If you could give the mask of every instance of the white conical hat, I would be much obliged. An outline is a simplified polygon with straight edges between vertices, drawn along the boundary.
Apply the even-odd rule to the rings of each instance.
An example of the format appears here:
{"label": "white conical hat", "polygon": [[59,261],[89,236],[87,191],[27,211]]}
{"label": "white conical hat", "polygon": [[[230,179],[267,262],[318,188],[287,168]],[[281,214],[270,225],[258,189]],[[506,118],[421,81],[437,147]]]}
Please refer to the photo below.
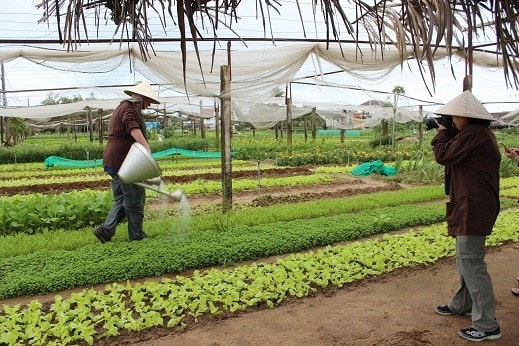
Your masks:
{"label": "white conical hat", "polygon": [[489,120],[495,120],[492,116],[474,95],[468,89],[462,93],[434,112],[435,114],[456,116],[470,118]]}
{"label": "white conical hat", "polygon": [[125,90],[124,91],[127,95],[132,96],[133,92],[134,93],[144,96],[148,98],[152,104],[160,104],[160,101],[156,95],[154,91],[148,83],[143,82],[136,85]]}

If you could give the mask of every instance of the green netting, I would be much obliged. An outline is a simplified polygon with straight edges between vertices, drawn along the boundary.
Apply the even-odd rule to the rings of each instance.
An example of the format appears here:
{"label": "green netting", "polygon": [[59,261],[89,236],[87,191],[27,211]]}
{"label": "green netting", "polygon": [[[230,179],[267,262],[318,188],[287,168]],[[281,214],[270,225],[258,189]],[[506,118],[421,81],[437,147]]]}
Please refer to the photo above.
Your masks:
{"label": "green netting", "polygon": [[[92,167],[102,166],[102,159],[90,160],[77,160],[69,159],[57,156],[49,156],[44,160],[44,164],[45,168],[54,167],[85,168]],[[152,157],[156,159],[162,158],[173,155],[178,155],[187,156],[195,158],[221,158],[221,152],[211,152],[197,151],[175,148],[171,148],[165,150],[154,153],[152,153]],[[231,155],[235,155],[236,152],[232,152]]]}
{"label": "green netting", "polygon": [[[161,158],[172,155],[179,155],[192,157],[199,158],[221,158],[221,152],[216,152],[194,151],[190,150],[175,148],[171,148],[156,153],[152,153],[152,157],[156,159]],[[231,153],[233,155],[235,154]]]}
{"label": "green netting", "polygon": [[388,176],[396,174],[396,169],[392,167],[385,166],[383,162],[379,160],[369,162],[359,165],[352,170],[352,174],[356,176],[366,176],[375,173]]}
{"label": "green netting", "polygon": [[102,166],[102,159],[92,160],[74,160],[56,156],[48,156],[44,161],[44,165],[46,168],[53,167],[59,167],[82,168],[86,168],[93,167]]}
{"label": "green netting", "polygon": [[[335,129],[329,129],[325,130],[320,128],[317,132],[318,137],[319,136],[339,136],[341,132],[341,130]],[[362,131],[360,130],[356,130],[350,129],[352,130],[345,130],[344,132],[346,137],[358,137],[362,135]]]}

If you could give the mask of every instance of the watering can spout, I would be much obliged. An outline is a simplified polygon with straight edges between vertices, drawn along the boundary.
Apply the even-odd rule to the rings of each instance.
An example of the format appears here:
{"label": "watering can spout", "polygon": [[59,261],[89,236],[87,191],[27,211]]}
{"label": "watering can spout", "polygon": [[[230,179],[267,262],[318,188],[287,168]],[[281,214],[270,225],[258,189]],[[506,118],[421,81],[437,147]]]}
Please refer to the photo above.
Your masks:
{"label": "watering can spout", "polygon": [[180,202],[184,196],[184,195],[181,189],[178,189],[174,191],[170,194],[170,197],[176,201]]}

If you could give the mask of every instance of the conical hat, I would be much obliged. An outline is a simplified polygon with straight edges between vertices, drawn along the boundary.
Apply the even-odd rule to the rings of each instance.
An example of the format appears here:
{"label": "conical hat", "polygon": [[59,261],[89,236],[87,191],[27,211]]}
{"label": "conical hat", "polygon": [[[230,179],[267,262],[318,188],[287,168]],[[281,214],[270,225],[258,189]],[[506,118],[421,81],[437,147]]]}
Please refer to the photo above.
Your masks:
{"label": "conical hat", "polygon": [[435,114],[455,116],[470,118],[489,120],[495,120],[491,115],[475,96],[468,89],[462,93],[434,112]]}
{"label": "conical hat", "polygon": [[154,91],[148,83],[143,82],[136,85],[125,90],[124,91],[127,95],[132,96],[133,92],[134,93],[144,96],[148,98],[152,104],[160,104],[160,101],[156,95]]}

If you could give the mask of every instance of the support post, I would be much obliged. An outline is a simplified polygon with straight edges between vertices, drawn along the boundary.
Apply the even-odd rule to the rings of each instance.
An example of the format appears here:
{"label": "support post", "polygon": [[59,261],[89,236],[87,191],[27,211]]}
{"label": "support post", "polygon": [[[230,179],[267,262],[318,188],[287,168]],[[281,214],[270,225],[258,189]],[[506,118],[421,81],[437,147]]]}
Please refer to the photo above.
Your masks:
{"label": "support post", "polygon": [[93,124],[92,113],[92,109],[89,107],[87,107],[87,117],[88,125],[89,137],[89,141],[92,143],[94,141],[93,130]]}
{"label": "support post", "polygon": [[100,144],[103,145],[103,122],[102,118],[103,114],[103,109],[98,109],[98,123],[99,141]]}
{"label": "support post", "polygon": [[220,77],[221,83],[220,88],[221,94],[220,98],[221,106],[221,155],[222,177],[222,189],[223,195],[222,210],[224,214],[232,209],[232,167],[231,144],[231,136],[232,132],[231,123],[231,100],[230,96],[231,70],[229,65],[222,65],[220,68]]}
{"label": "support post", "polygon": [[316,107],[314,107],[312,108],[311,117],[311,127],[312,139],[314,140],[316,139],[317,131],[316,117],[317,117]]}
{"label": "support post", "polygon": [[419,107],[419,117],[418,132],[418,136],[420,151],[423,154],[423,112],[423,107],[421,104]]}
{"label": "support post", "polygon": [[[5,72],[4,63],[5,62],[1,61],[1,76],[2,96],[2,107],[7,107],[7,100],[5,90]],[[4,146],[4,127],[7,128],[7,121],[4,121],[4,117],[0,117],[0,146]]]}
{"label": "support post", "polygon": [[199,122],[201,137],[202,139],[206,139],[205,123],[204,120],[205,120],[203,116],[203,102],[201,99],[199,103],[200,111],[200,122]]}
{"label": "support post", "polygon": [[292,106],[291,89],[291,85],[287,83],[286,90],[286,108],[287,130],[287,152],[288,156],[292,156],[292,111],[291,104]]}
{"label": "support post", "polygon": [[220,144],[221,140],[220,135],[220,112],[219,103],[215,98],[214,103],[215,125],[215,136],[216,140],[215,141],[217,150],[218,149],[220,149]]}

